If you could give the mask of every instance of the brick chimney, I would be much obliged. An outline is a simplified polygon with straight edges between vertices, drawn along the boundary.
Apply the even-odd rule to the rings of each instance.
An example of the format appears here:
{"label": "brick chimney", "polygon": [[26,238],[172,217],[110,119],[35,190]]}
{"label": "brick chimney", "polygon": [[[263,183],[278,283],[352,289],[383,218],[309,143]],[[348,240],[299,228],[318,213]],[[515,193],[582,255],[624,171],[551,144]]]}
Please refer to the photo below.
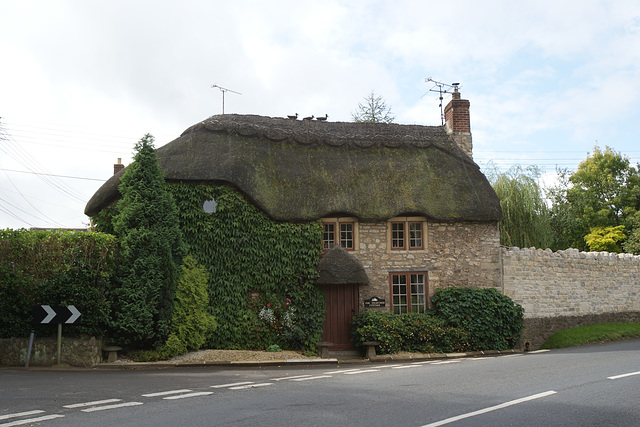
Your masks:
{"label": "brick chimney", "polygon": [[118,158],[116,164],[114,164],[114,175],[116,174],[123,169],[124,169],[125,166],[122,164],[121,159],[122,158]]}
{"label": "brick chimney", "polygon": [[460,98],[460,94],[457,85],[454,85],[454,90],[452,94],[452,98],[445,108],[444,112],[445,116],[445,126],[447,131],[458,145],[468,156],[472,158],[472,140],[470,126],[470,117],[469,110],[470,102]]}

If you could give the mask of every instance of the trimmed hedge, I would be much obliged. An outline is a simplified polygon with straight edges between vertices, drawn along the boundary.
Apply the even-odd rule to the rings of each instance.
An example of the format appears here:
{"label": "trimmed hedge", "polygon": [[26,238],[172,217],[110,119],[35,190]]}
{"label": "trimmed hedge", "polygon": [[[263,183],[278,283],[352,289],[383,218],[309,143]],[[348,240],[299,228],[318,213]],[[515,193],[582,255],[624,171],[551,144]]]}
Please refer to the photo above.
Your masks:
{"label": "trimmed hedge", "polygon": [[32,306],[45,304],[52,305],[75,305],[82,313],[78,324],[65,325],[65,336],[81,334],[105,335],[111,306],[109,298],[111,279],[116,263],[117,243],[114,236],[100,233],[59,230],[0,230],[0,338],[27,337],[33,328],[38,336],[47,336],[56,334],[55,325],[32,325]]}
{"label": "trimmed hedge", "polygon": [[376,341],[380,343],[378,349],[381,354],[395,353],[401,351],[435,353],[461,352],[479,350],[504,350],[514,347],[518,342],[523,326],[523,309],[509,298],[499,293],[496,289],[462,288],[455,287],[439,291],[432,298],[434,309],[424,313],[413,313],[397,314],[369,310],[357,313],[353,319],[353,339],[357,346],[361,346],[364,341]]}

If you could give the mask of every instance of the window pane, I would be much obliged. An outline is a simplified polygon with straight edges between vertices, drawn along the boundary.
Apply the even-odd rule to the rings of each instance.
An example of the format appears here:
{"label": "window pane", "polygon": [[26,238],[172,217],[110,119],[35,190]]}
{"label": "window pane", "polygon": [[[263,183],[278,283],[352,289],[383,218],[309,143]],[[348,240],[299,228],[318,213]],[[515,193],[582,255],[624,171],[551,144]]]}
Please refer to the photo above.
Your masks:
{"label": "window pane", "polygon": [[404,238],[405,240],[404,233],[404,222],[398,222],[396,223],[392,223],[392,248],[397,249],[402,249],[405,247]]}
{"label": "window pane", "polygon": [[340,245],[345,249],[353,249],[353,223],[340,223]]}
{"label": "window pane", "polygon": [[409,235],[410,233],[409,245],[410,249],[422,249],[423,245],[422,238],[422,223],[418,222],[409,223]]}
{"label": "window pane", "polygon": [[332,249],[335,245],[335,225],[331,223],[324,223],[323,240],[323,249]]}
{"label": "window pane", "polygon": [[392,274],[391,278],[392,286],[392,298],[393,312],[398,314],[408,312],[407,293],[407,276],[404,274]]}
{"label": "window pane", "polygon": [[421,313],[426,310],[425,280],[425,274],[411,274],[410,277],[411,301],[411,311]]}

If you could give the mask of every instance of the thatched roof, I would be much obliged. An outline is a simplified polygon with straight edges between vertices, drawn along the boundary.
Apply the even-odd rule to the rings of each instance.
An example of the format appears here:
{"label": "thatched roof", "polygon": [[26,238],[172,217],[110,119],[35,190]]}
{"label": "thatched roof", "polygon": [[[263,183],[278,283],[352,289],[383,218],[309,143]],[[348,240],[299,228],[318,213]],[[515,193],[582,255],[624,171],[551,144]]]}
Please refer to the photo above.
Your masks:
{"label": "thatched roof", "polygon": [[[158,149],[158,160],[167,180],[226,183],[232,184],[275,220],[306,221],[337,214],[357,217],[363,220],[382,220],[401,215],[419,215],[441,220],[495,221],[501,219],[502,214],[498,198],[480,169],[453,141],[443,127],[371,123],[324,122],[294,120],[248,115],[221,115],[212,117],[189,128],[177,139]],[[122,171],[109,179],[95,194],[86,206],[85,213],[91,216],[119,198],[117,187]]]}

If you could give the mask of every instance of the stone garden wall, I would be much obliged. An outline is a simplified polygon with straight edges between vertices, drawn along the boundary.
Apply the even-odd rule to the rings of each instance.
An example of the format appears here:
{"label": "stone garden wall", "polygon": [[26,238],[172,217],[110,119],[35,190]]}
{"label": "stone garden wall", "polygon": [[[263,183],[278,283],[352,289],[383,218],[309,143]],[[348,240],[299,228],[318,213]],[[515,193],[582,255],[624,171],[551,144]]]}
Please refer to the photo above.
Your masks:
{"label": "stone garden wall", "polygon": [[[85,336],[78,338],[70,338],[62,337],[61,348],[61,364],[78,367],[91,367],[103,361],[102,346],[102,340],[94,337]],[[0,340],[0,366],[25,366],[29,338],[9,338]],[[54,366],[57,361],[57,337],[35,337],[29,366]]]}
{"label": "stone garden wall", "polygon": [[550,250],[507,248],[502,248],[502,262],[503,268],[502,291],[525,309],[525,324],[526,328],[523,338],[523,345],[529,344],[530,349],[536,348],[554,332],[561,329],[595,323],[621,321],[640,321],[640,256],[602,252],[581,252],[575,249],[555,252]]}

